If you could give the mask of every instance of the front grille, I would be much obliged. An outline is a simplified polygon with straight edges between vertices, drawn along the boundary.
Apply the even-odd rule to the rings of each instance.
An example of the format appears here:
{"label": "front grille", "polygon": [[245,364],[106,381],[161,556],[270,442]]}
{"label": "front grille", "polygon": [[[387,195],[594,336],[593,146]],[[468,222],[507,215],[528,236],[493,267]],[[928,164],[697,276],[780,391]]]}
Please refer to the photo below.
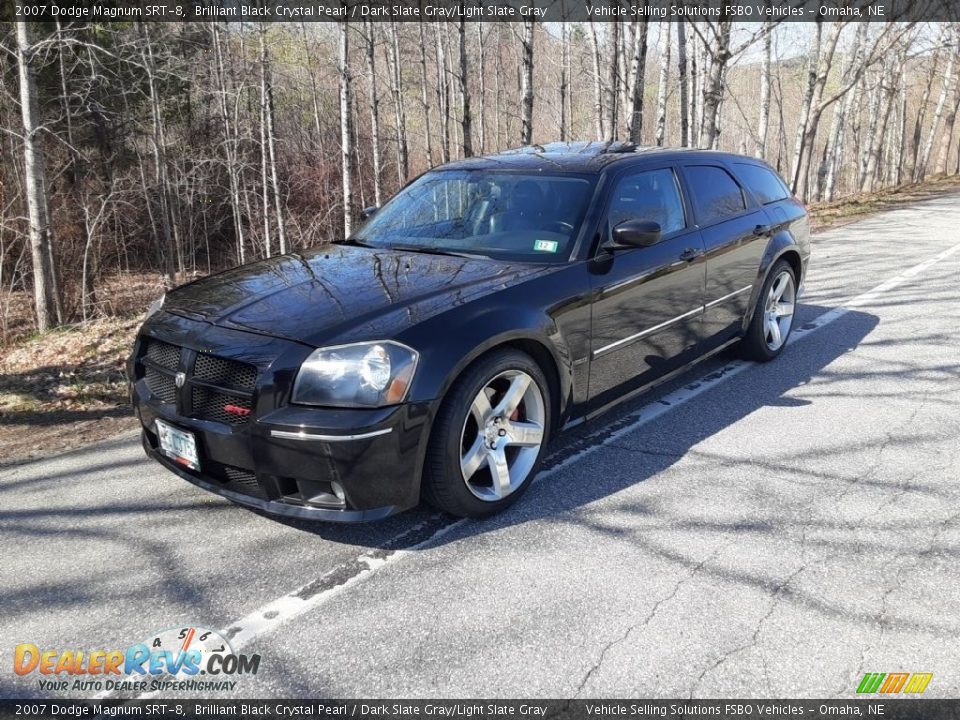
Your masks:
{"label": "front grille", "polygon": [[255,474],[246,470],[228,465],[224,465],[222,470],[227,481],[226,488],[242,493],[266,499],[266,493],[262,487],[258,482]]}
{"label": "front grille", "polygon": [[217,386],[252,391],[255,385],[257,372],[255,367],[248,364],[203,353],[197,356],[194,369],[194,377]]}
{"label": "front grille", "polygon": [[164,403],[168,404],[172,404],[176,402],[176,395],[177,391],[173,377],[150,366],[145,366],[145,380],[150,392]]}
{"label": "front grille", "polygon": [[[223,392],[203,386],[192,386],[191,396],[192,404],[192,417],[233,425],[241,425],[249,421],[249,414],[243,415],[237,411],[242,410],[251,410],[251,402],[249,398]],[[231,413],[226,410],[227,406],[238,409]]]}
{"label": "front grille", "polygon": [[179,347],[154,339],[147,340],[146,357],[158,365],[175,371],[179,365],[181,349]]}
{"label": "front grille", "polygon": [[[140,364],[140,369],[148,389],[162,404],[179,404],[178,411],[189,417],[221,423],[236,427],[248,423],[252,414],[243,411],[252,411],[252,397],[257,378],[257,368],[250,364],[206,353],[198,353],[152,338],[145,338]],[[182,367],[186,370],[182,392],[176,385],[175,379]]]}

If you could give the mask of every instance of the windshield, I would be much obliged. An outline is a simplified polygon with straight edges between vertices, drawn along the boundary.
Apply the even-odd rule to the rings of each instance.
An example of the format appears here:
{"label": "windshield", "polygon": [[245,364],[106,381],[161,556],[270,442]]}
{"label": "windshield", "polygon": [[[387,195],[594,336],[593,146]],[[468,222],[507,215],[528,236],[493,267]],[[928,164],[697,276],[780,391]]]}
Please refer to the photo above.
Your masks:
{"label": "windshield", "polygon": [[592,187],[592,181],[580,176],[556,176],[489,171],[441,171],[429,172],[400,192],[353,235],[352,239],[376,247],[483,255],[498,259],[544,262],[559,262],[567,259],[586,210]]}

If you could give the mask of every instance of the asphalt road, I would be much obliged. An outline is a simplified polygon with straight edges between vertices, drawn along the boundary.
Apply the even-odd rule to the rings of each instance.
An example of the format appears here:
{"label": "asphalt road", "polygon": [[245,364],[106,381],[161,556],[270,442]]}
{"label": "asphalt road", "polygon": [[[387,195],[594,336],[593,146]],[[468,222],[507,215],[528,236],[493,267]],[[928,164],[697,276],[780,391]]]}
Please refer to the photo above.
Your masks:
{"label": "asphalt road", "polygon": [[349,527],[278,522],[206,494],[147,461],[132,435],[0,471],[0,535],[3,545],[0,596],[0,696],[42,695],[34,676],[21,679],[9,671],[16,642],[63,649],[124,648],[165,628],[193,624],[222,630],[242,652],[261,654],[260,673],[242,677],[229,697],[538,697],[760,697],[851,697],[864,672],[933,672],[926,697],[960,697],[960,342],[960,195],[897,210],[818,235],[797,332],[780,360],[761,367],[721,355],[597,424],[559,440],[539,481],[516,508],[491,521],[459,521],[422,509],[374,525]]}

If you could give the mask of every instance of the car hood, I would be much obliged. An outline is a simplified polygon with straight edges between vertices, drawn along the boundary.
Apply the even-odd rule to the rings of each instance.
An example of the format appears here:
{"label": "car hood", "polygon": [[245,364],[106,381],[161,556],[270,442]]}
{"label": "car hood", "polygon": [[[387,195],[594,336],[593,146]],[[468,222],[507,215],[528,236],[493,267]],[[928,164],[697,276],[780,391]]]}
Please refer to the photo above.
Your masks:
{"label": "car hood", "polygon": [[499,261],[353,247],[341,245],[302,254],[288,254],[235,268],[194,282],[169,292],[163,310],[227,327],[280,337],[316,346],[334,341],[347,341],[363,336],[390,337],[414,324],[443,311],[546,271],[546,266],[507,263]]}

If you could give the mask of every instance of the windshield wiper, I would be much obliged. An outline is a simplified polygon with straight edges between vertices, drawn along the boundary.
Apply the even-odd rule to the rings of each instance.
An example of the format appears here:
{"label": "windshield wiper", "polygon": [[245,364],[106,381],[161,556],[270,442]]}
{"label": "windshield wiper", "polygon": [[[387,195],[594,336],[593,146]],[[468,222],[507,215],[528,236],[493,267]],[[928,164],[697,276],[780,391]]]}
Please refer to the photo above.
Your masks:
{"label": "windshield wiper", "polygon": [[374,248],[377,247],[364,241],[350,237],[345,239],[337,240],[333,241],[332,244],[339,245],[343,245],[368,248]]}
{"label": "windshield wiper", "polygon": [[428,246],[400,244],[390,244],[383,249],[407,252],[458,257],[472,259],[486,259],[487,256],[479,254],[474,254],[446,249],[434,246]]}

